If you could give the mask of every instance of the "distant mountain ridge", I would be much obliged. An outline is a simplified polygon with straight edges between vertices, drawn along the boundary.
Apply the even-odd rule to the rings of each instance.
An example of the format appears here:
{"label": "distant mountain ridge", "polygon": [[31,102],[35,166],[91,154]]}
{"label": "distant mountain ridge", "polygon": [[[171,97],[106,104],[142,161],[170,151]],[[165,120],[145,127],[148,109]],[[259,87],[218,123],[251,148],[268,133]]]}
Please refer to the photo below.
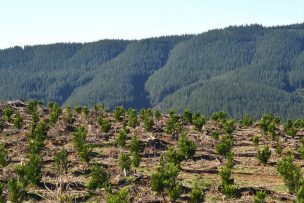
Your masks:
{"label": "distant mountain ridge", "polygon": [[165,110],[172,108],[181,111],[185,108],[207,114],[221,110],[227,111],[231,116],[238,117],[247,112],[258,118],[264,112],[272,112],[283,118],[291,118],[304,117],[304,24],[289,25],[266,28],[260,25],[240,26],[235,26],[222,29],[213,30],[197,35],[170,36],[137,40],[105,40],[89,43],[60,43],[56,44],[18,47],[0,50],[0,99],[4,100],[20,98],[26,99],[37,98],[44,102],[56,101],[63,105],[91,105],[100,102],[111,108],[120,105],[137,108],[148,108],[153,107]]}

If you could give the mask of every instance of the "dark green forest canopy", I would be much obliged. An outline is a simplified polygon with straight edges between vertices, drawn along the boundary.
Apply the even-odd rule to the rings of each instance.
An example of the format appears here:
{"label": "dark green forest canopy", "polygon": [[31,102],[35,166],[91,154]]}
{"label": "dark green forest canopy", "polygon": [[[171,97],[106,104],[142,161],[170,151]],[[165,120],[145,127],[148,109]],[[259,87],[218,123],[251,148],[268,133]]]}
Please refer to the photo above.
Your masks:
{"label": "dark green forest canopy", "polygon": [[96,103],[101,103],[110,108],[120,105],[139,109],[153,107],[166,111],[171,108],[181,111],[185,108],[208,115],[212,112],[223,110],[235,117],[239,117],[245,113],[258,117],[265,112],[271,112],[283,118],[304,118],[304,23],[286,26],[270,27],[265,28],[259,25],[232,27],[210,31],[197,35],[170,36],[137,40],[105,40],[89,43],[62,43],[47,45],[17,47],[0,50],[0,100],[17,99],[38,99],[44,102],[55,101],[62,105],[86,105],[90,106]]}

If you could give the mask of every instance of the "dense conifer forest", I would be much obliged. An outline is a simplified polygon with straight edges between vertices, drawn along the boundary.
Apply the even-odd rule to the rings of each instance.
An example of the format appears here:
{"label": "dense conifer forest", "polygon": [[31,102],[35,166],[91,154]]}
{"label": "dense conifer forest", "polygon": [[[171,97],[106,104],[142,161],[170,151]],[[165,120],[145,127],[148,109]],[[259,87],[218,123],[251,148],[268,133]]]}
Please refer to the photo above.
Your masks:
{"label": "dense conifer forest", "polygon": [[26,99],[38,99],[44,102],[55,101],[61,106],[70,105],[74,107],[78,105],[85,105],[89,107],[96,103],[102,103],[111,110],[116,106],[132,107],[136,109],[145,108],[153,108],[167,111],[172,108],[181,113],[185,108],[208,115],[221,110],[236,118],[240,118],[245,113],[250,113],[253,117],[258,118],[265,112],[273,113],[285,120],[288,118],[295,119],[304,115],[304,23],[295,25],[272,27],[263,27],[259,25],[242,26],[213,30],[197,35],[169,36],[139,40],[105,40],[89,43],[62,43],[47,45],[16,47],[0,50],[0,100],[7,100],[19,98]]}

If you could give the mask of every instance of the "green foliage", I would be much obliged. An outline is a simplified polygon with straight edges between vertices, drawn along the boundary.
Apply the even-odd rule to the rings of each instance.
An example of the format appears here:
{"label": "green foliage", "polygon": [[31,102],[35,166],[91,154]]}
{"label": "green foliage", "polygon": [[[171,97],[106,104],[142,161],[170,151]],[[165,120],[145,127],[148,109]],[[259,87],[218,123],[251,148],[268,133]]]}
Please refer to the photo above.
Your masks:
{"label": "green foliage", "polygon": [[216,140],[220,139],[219,138],[220,133],[216,130],[214,130],[211,132],[211,136]]}
{"label": "green foliage", "polygon": [[168,163],[172,163],[177,166],[178,166],[179,169],[179,167],[183,157],[172,147],[169,147],[166,152],[161,155],[160,160],[160,166],[164,166]]}
{"label": "green foliage", "polygon": [[227,134],[231,135],[232,133],[235,129],[235,120],[231,119],[229,119],[225,121],[224,125],[224,129]]}
{"label": "green foliage", "polygon": [[233,164],[233,157],[232,153],[229,153],[228,160],[225,166],[224,166],[220,169],[219,174],[221,178],[221,192],[226,196],[229,198],[236,197],[240,196],[239,195],[238,187],[234,185],[234,178],[231,177]]}
{"label": "green foliage", "polygon": [[171,36],[138,40],[104,40],[92,43],[60,43],[49,45],[18,47],[0,50],[0,94],[3,100],[14,98],[37,98],[45,102],[53,99],[61,105],[92,105],[96,103],[103,103],[111,109],[119,105],[138,109],[156,106],[163,111],[173,108],[181,113],[185,108],[208,115],[221,109],[236,118],[240,118],[243,112],[248,112],[255,118],[259,118],[264,111],[277,112],[282,119],[290,118],[294,119],[304,114],[303,94],[301,90],[303,86],[303,66],[304,56],[302,52],[302,38],[303,24],[295,29],[291,26],[265,28],[259,25],[250,25],[214,30],[196,35]]}
{"label": "green foliage", "polygon": [[137,114],[136,110],[131,108],[129,108],[127,114],[128,112],[128,125],[133,128],[134,128],[138,125]]}
{"label": "green foliage", "polygon": [[283,157],[278,163],[277,166],[277,170],[281,177],[282,175],[284,182],[290,193],[296,193],[300,188],[303,175],[301,171],[301,167],[293,162],[294,158],[291,156],[285,156],[287,157]]}
{"label": "green foliage", "polygon": [[145,147],[143,142],[139,139],[138,140],[137,136],[133,136],[131,140],[131,142],[129,148],[132,153],[140,153],[144,150],[144,146]]}
{"label": "green foliage", "polygon": [[179,198],[181,193],[181,189],[179,185],[177,184],[173,186],[168,189],[168,194],[172,202],[176,202],[174,201]]}
{"label": "green foliage", "polygon": [[42,104],[39,100],[30,100],[27,105],[27,111],[31,114],[37,111],[38,107],[38,106]]}
{"label": "green foliage", "polygon": [[100,117],[98,117],[97,120],[98,123],[101,128],[102,132],[106,133],[110,131],[111,127],[111,125],[108,119]]}
{"label": "green foliage", "polygon": [[14,120],[14,125],[17,129],[21,129],[23,125],[23,120],[20,114],[21,113],[16,113],[16,116]]}
{"label": "green foliage", "polygon": [[300,141],[301,145],[298,150],[298,152],[299,152],[302,159],[304,159],[304,137],[302,137]]}
{"label": "green foliage", "polygon": [[74,109],[77,114],[81,114],[82,110],[82,107],[78,105],[76,105]]}
{"label": "green foliage", "polygon": [[106,198],[106,203],[127,203],[129,202],[128,195],[128,191],[126,189],[122,189],[117,192],[118,193],[108,195]]}
{"label": "green foliage", "polygon": [[196,145],[194,141],[190,140],[185,132],[182,132],[182,133],[179,138],[178,143],[178,150],[181,156],[182,156],[186,159],[189,159],[193,157],[195,153],[196,149]]}
{"label": "green foliage", "polygon": [[257,191],[257,192],[254,198],[254,203],[266,203],[266,199],[265,201],[266,198],[266,194],[267,195],[265,191]]}
{"label": "green foliage", "polygon": [[180,134],[181,133],[183,129],[182,125],[179,121],[179,117],[175,114],[175,112],[171,110],[169,113],[169,117],[166,124],[165,132],[169,134],[176,135]]}
{"label": "green foliage", "polygon": [[248,127],[252,125],[253,124],[253,120],[248,114],[244,114],[240,120],[239,122],[241,126]]}
{"label": "green foliage", "polygon": [[202,115],[198,113],[194,113],[193,117],[192,118],[192,122],[193,124],[197,130],[201,130],[203,125],[206,123],[206,118]]}
{"label": "green foliage", "polygon": [[159,120],[161,116],[161,112],[159,110],[155,110],[154,115],[155,119],[158,120]]}
{"label": "green foliage", "polygon": [[89,162],[91,158],[92,152],[90,146],[87,144],[86,139],[87,132],[85,128],[83,126],[79,126],[73,134],[73,139],[75,148],[78,153],[79,156],[81,160],[87,163],[89,163]]}
{"label": "green foliage", "polygon": [[284,130],[287,135],[294,137],[297,133],[299,129],[304,127],[304,124],[302,120],[300,119],[298,119],[293,122],[289,119],[284,125]]}
{"label": "green foliage", "polygon": [[68,166],[69,168],[68,161],[68,153],[66,149],[62,149],[62,150],[56,153],[54,158],[55,164],[56,162],[56,167],[58,175],[65,174],[69,173],[68,172]]}
{"label": "green foliage", "polygon": [[135,168],[139,167],[141,161],[141,157],[139,153],[137,152],[133,152],[132,155],[132,161],[131,159],[132,164]]}
{"label": "green foliage", "polygon": [[262,150],[258,150],[257,153],[257,158],[261,163],[265,164],[267,163],[269,158],[270,158],[271,154],[271,152],[268,146],[264,147]]}
{"label": "green foliage", "polygon": [[131,161],[129,155],[126,153],[121,153],[119,157],[119,165],[122,171],[129,171],[131,167]]}
{"label": "green foliage", "polygon": [[182,117],[184,121],[185,122],[189,124],[193,123],[192,122],[192,114],[189,109],[185,109],[183,113]]}
{"label": "green foliage", "polygon": [[196,181],[191,191],[190,195],[191,203],[197,203],[204,202],[204,198],[205,196],[203,191],[202,190],[202,186],[201,188],[197,182]]}
{"label": "green foliage", "polygon": [[262,118],[260,119],[259,126],[261,130],[263,130],[264,133],[270,133],[273,137],[275,136],[276,124],[277,126],[280,122],[280,119],[277,117],[273,116],[273,114],[263,114]]}
{"label": "green foliage", "polygon": [[221,136],[220,142],[216,145],[216,149],[217,153],[225,157],[227,157],[228,154],[231,153],[232,148],[233,144],[233,143],[229,136],[223,136],[222,138]]}
{"label": "green foliage", "polygon": [[118,137],[117,137],[115,142],[117,146],[124,147],[126,143],[127,136],[127,132],[126,134],[125,130],[121,129],[119,132],[119,133]]}
{"label": "green foliage", "polygon": [[5,120],[9,122],[11,121],[11,117],[13,113],[13,110],[10,108],[8,107],[4,109],[2,114],[3,114],[4,121]]}
{"label": "green foliage", "polygon": [[37,185],[41,182],[42,174],[41,176],[42,164],[42,160],[40,156],[41,155],[35,154],[29,154],[29,160],[28,164],[27,164],[25,169],[26,173],[26,177],[30,183],[35,184],[33,185]]}
{"label": "green foliage", "polygon": [[33,112],[31,115],[32,117],[32,121],[35,126],[39,121],[39,116],[37,112]]}
{"label": "green foliage", "polygon": [[5,184],[4,183],[0,183],[0,203],[5,203],[6,202],[6,198],[4,194]]}
{"label": "green foliage", "polygon": [[259,145],[260,137],[259,135],[254,135],[252,139],[253,144],[257,147]]}
{"label": "green foliage", "polygon": [[36,126],[35,123],[32,127],[32,130],[30,135],[29,136],[29,149],[30,153],[39,153],[44,146],[44,140],[47,134],[48,128],[44,121],[40,121]]}
{"label": "green foliage", "polygon": [[73,122],[73,118],[72,111],[70,106],[67,106],[66,109],[65,119],[66,123],[71,125]]}
{"label": "green foliage", "polygon": [[89,114],[89,108],[85,106],[85,107],[82,108],[82,110],[83,114],[87,117]]}
{"label": "green foliage", "polygon": [[4,129],[4,123],[0,118],[0,134]]}
{"label": "green foliage", "polygon": [[9,162],[9,160],[8,153],[3,144],[0,143],[0,166],[5,167]]}
{"label": "green foliage", "polygon": [[145,109],[141,110],[141,117],[144,123],[144,126],[145,130],[149,132],[152,131],[154,123],[153,118],[153,113],[151,109]]}
{"label": "green foliage", "polygon": [[114,116],[117,122],[118,121],[123,121],[125,117],[125,111],[124,107],[120,106],[117,106],[114,111]]}
{"label": "green foliage", "polygon": [[297,191],[296,196],[297,203],[304,203],[304,187],[303,182],[299,190]]}
{"label": "green foliage", "polygon": [[56,123],[58,121],[59,117],[62,112],[62,110],[59,105],[59,104],[55,102],[53,103],[49,103],[49,108],[50,112],[49,119],[51,123]]}
{"label": "green foliage", "polygon": [[23,183],[14,178],[13,178],[8,182],[9,200],[13,203],[19,203],[23,202],[24,198],[25,198],[26,192],[25,187]]}
{"label": "green foliage", "polygon": [[213,121],[214,120],[215,121],[222,122],[224,123],[228,117],[227,113],[223,111],[218,111],[220,112],[214,112],[211,117]]}
{"label": "green foliage", "polygon": [[88,189],[93,190],[100,189],[98,188],[106,187],[109,183],[110,176],[103,167],[99,164],[96,164],[92,167],[90,177],[91,177],[87,185]]}

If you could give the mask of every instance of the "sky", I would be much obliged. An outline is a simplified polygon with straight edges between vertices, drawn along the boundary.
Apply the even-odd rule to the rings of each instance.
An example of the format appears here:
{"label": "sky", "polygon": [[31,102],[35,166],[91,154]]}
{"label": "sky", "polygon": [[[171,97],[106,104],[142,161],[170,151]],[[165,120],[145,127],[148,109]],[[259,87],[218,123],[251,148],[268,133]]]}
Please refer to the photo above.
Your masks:
{"label": "sky", "polygon": [[304,22],[304,0],[0,0],[0,48],[6,48],[18,45],[18,46],[42,44],[46,44],[60,42],[86,42],[95,41],[103,39],[139,39],[166,35],[195,34],[200,33],[217,28],[223,28],[232,25],[261,24],[265,26],[284,25]]}

